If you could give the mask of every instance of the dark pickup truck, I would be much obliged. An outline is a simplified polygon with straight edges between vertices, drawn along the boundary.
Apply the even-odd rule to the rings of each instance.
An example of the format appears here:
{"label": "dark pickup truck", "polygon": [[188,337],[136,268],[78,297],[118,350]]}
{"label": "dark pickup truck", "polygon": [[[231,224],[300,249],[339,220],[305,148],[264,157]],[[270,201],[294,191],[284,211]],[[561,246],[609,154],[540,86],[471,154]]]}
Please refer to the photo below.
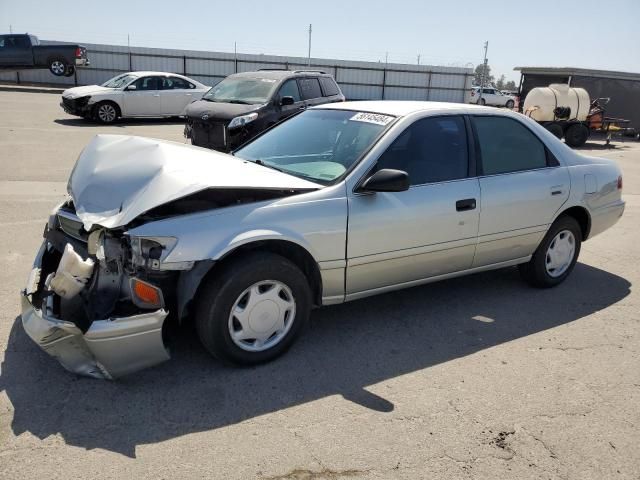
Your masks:
{"label": "dark pickup truck", "polygon": [[68,44],[50,45],[41,45],[36,36],[27,34],[9,34],[0,36],[0,70],[14,70],[48,68],[53,75],[60,76],[73,76],[76,66],[88,66],[87,50],[84,46]]}

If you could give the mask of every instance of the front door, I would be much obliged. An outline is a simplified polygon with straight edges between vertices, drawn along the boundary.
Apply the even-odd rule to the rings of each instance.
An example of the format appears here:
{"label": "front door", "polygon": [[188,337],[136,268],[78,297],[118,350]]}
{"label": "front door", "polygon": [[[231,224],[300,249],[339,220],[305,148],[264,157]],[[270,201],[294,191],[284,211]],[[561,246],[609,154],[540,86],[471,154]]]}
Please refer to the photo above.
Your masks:
{"label": "front door", "polygon": [[402,170],[409,174],[411,186],[407,192],[364,193],[349,192],[349,200],[346,294],[355,296],[364,292],[372,293],[378,289],[412,282],[470,268],[474,257],[479,220],[480,189],[478,179],[470,172],[466,129],[464,119],[458,115],[421,118],[406,129],[379,158],[374,171],[386,168]]}
{"label": "front door", "polygon": [[31,47],[28,40],[28,37],[24,35],[9,35],[0,37],[0,65],[5,66],[29,66],[33,65],[33,57]]}
{"label": "front door", "polygon": [[473,267],[493,264],[518,259],[533,254],[557,212],[569,196],[570,179],[567,169],[559,165],[538,137],[522,123],[512,118],[493,116],[472,116],[472,120],[478,137],[479,157],[481,167],[480,186],[482,193],[478,245]]}
{"label": "front door", "polygon": [[162,86],[162,77],[154,76],[148,76],[140,78],[124,89],[123,109],[123,116],[159,116],[161,113],[161,101],[160,94]]}
{"label": "front door", "polygon": [[[305,103],[302,99],[296,79],[289,79],[281,86],[277,97],[277,101],[280,109],[278,117],[278,121],[282,120],[306,108]],[[287,96],[293,97],[294,103],[291,105],[281,105],[282,98]]]}

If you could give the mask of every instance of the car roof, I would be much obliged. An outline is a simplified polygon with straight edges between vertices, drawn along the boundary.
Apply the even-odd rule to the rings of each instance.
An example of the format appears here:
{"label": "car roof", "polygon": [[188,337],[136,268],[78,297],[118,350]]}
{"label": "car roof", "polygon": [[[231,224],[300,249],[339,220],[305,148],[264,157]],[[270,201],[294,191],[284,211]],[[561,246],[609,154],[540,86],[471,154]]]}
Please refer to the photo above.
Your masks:
{"label": "car roof", "polygon": [[302,76],[331,76],[327,73],[320,70],[272,70],[267,69],[263,70],[236,73],[229,76],[236,77],[259,78],[273,79],[277,80],[286,78]]}
{"label": "car roof", "polygon": [[359,111],[384,114],[401,117],[418,112],[459,113],[461,114],[470,113],[489,113],[494,114],[503,112],[491,107],[480,106],[467,104],[424,101],[406,101],[380,100],[378,101],[354,101],[325,104],[312,107],[314,109],[329,109]]}
{"label": "car roof", "polygon": [[173,76],[185,79],[198,84],[205,85],[200,82],[184,75],[171,72],[149,71],[133,71],[131,72],[124,73],[121,75],[131,75],[136,77],[149,76]]}

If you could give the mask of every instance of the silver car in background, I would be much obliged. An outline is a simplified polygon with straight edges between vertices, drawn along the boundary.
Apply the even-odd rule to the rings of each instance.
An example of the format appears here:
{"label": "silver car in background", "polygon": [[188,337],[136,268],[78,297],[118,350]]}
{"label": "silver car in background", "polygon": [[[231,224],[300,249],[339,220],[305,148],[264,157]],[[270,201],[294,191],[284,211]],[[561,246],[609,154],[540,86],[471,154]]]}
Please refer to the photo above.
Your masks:
{"label": "silver car in background", "polygon": [[221,360],[237,364],[255,364],[275,358],[289,347],[301,331],[313,307],[341,303],[392,290],[486,270],[518,265],[524,278],[536,287],[552,287],[564,281],[575,266],[582,242],[612,226],[624,212],[621,171],[612,160],[579,156],[532,120],[513,112],[476,106],[422,102],[342,102],[312,108],[271,129],[230,155],[164,141],[113,135],[97,136],[80,155],[69,181],[69,199],[53,211],[23,296],[22,324],[30,337],[70,371],[100,378],[116,378],[170,358],[165,344],[168,322],[193,318],[204,347]]}

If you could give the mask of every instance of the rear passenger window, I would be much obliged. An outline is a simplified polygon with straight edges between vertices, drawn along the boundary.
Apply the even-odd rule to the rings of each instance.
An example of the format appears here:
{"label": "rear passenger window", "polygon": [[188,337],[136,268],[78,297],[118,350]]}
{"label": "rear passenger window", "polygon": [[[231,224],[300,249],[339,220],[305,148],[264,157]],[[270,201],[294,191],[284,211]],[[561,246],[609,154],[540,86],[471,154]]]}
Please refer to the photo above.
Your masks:
{"label": "rear passenger window", "polygon": [[320,87],[320,85],[317,78],[303,78],[298,80],[299,85],[302,96],[305,100],[317,98],[322,97],[322,93]]}
{"label": "rear passenger window", "polygon": [[481,156],[482,174],[490,175],[542,168],[547,167],[546,151],[542,142],[528,129],[517,121],[509,118],[473,116],[473,120],[478,137]]}
{"label": "rear passenger window", "polygon": [[298,87],[297,83],[295,79],[290,79],[285,82],[280,89],[279,96],[281,98],[287,96],[291,96],[295,102],[301,101],[300,93]]}
{"label": "rear passenger window", "polygon": [[187,81],[178,77],[165,77],[163,80],[163,89],[192,89],[196,86]]}
{"label": "rear passenger window", "polygon": [[326,77],[320,77],[319,80],[325,97],[326,96],[333,96],[339,94],[339,90],[335,82],[332,78]]}
{"label": "rear passenger window", "polygon": [[378,160],[377,169],[388,168],[402,170],[408,173],[411,185],[418,185],[466,178],[468,174],[468,159],[466,131],[463,119],[458,116],[445,116],[425,118],[417,121],[410,126],[398,137]]}

